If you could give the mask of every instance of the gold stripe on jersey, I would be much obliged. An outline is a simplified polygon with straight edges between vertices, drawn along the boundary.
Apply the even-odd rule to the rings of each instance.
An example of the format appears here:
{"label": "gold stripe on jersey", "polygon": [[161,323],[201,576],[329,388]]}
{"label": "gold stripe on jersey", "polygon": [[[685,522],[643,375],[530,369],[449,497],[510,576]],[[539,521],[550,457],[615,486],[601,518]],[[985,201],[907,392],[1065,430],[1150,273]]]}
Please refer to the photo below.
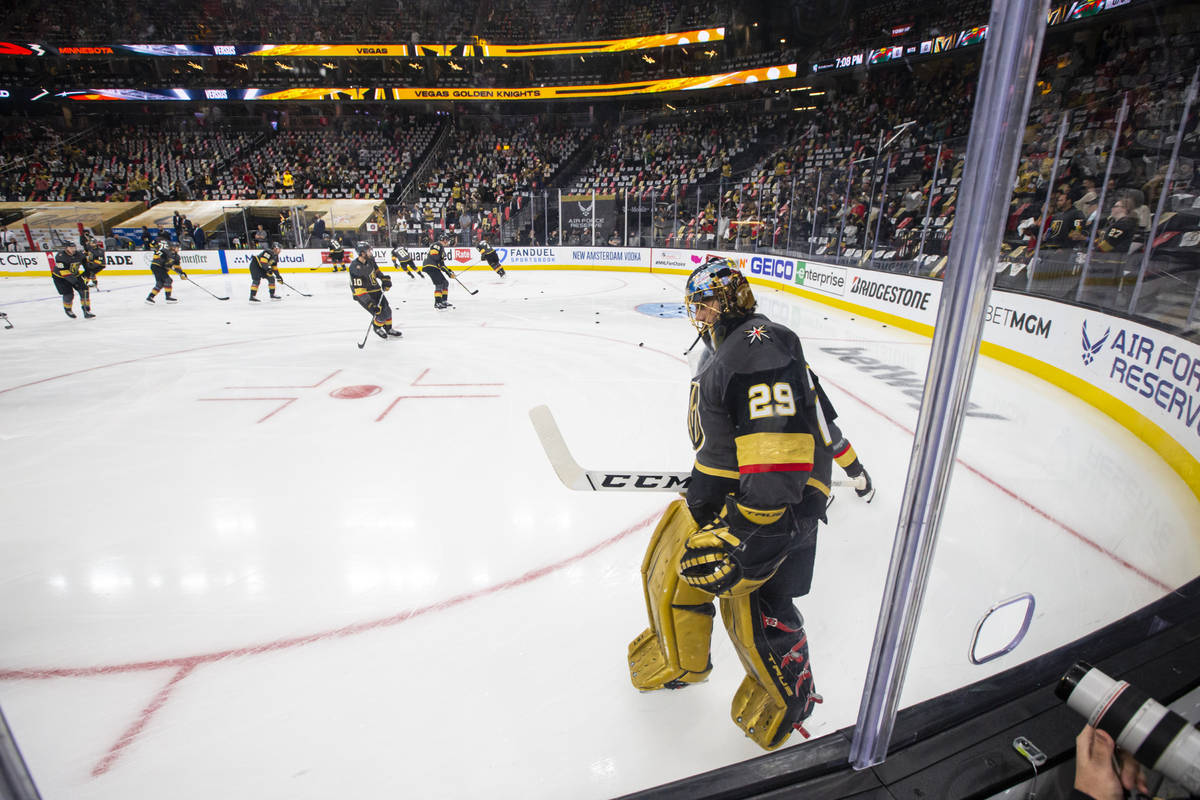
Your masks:
{"label": "gold stripe on jersey", "polygon": [[697,460],[694,465],[694,468],[701,473],[717,477],[726,478],[736,480],[740,478],[740,473],[735,470],[723,470],[718,468],[706,466]]}
{"label": "gold stripe on jersey", "polygon": [[852,446],[848,444],[846,448],[835,456],[835,461],[840,467],[845,468],[855,461],[858,457]]}
{"label": "gold stripe on jersey", "polygon": [[766,432],[743,435],[735,439],[740,474],[763,472],[786,471],[811,471],[813,462],[815,447],[815,439],[810,433],[787,433]]}

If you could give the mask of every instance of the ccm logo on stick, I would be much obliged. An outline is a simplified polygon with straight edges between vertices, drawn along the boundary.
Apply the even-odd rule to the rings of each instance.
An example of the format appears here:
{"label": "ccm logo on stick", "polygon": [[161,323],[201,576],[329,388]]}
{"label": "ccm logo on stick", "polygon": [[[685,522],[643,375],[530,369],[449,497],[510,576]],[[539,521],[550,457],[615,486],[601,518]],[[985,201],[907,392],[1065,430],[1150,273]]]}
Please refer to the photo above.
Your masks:
{"label": "ccm logo on stick", "polygon": [[628,474],[605,473],[600,483],[601,488],[624,488],[628,487],[648,489],[686,489],[690,481],[690,477],[658,473]]}

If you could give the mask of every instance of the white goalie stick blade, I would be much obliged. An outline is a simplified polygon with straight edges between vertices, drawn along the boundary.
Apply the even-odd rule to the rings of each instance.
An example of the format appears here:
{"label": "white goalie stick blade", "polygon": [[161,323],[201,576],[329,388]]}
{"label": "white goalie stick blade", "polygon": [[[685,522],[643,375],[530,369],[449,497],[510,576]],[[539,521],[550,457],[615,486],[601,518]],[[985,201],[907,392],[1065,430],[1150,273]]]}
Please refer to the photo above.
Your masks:
{"label": "white goalie stick blade", "polygon": [[690,472],[611,471],[585,470],[572,456],[549,408],[543,404],[530,409],[529,416],[544,450],[558,477],[567,488],[582,491],[669,491],[678,493],[686,490],[690,481]]}
{"label": "white goalie stick blade", "polygon": [[[690,484],[691,472],[644,471],[632,470],[589,470],[581,467],[572,455],[549,408],[543,404],[530,409],[529,416],[544,450],[558,478],[569,489],[581,491],[654,491],[685,492]],[[832,481],[833,486],[854,487],[854,481]]]}

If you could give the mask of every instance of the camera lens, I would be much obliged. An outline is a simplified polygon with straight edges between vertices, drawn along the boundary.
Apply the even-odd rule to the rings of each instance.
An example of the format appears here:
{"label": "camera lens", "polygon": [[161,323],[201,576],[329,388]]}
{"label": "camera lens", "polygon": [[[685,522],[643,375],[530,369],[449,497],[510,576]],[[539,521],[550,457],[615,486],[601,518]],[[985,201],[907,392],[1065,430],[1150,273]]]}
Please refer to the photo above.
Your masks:
{"label": "camera lens", "polygon": [[1075,689],[1086,674],[1094,668],[1086,662],[1080,661],[1074,664],[1061,678],[1055,690],[1056,696],[1062,701],[1067,702],[1071,694]]}
{"label": "camera lens", "polygon": [[1107,732],[1121,748],[1131,753],[1138,762],[1158,771],[1194,793],[1200,793],[1200,731],[1190,725],[1186,719],[1161,705],[1145,693],[1126,682],[1115,680],[1085,662],[1076,662],[1061,678],[1055,690],[1056,695],[1088,720],[1089,724]]}

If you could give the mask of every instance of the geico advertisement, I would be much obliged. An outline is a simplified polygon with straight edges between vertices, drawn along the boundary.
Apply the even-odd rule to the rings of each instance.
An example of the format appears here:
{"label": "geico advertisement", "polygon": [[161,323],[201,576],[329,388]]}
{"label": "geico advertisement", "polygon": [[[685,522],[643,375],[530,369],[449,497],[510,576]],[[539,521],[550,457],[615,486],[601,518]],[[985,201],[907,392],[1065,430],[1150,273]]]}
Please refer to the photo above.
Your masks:
{"label": "geico advertisement", "polygon": [[737,259],[740,269],[745,273],[757,277],[771,279],[776,281],[790,284],[794,282],[798,263],[796,259],[779,256],[763,255],[739,255]]}

